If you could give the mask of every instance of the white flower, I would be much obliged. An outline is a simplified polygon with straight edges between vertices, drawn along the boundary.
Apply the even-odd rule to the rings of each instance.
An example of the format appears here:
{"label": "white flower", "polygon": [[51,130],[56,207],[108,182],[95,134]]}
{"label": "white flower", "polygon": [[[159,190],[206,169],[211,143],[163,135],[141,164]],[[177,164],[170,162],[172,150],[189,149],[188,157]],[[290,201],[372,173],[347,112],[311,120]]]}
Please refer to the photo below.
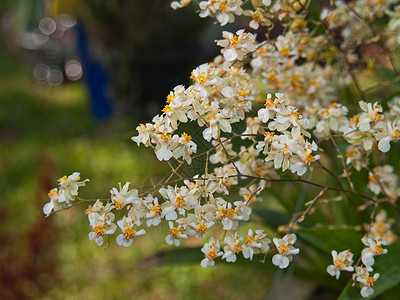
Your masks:
{"label": "white flower", "polygon": [[124,217],[123,219],[118,221],[117,223],[120,228],[123,234],[119,234],[116,239],[116,243],[120,246],[128,247],[132,245],[134,237],[146,234],[146,230],[142,229],[138,231],[135,230],[134,227],[136,225],[135,219],[128,215],[128,217]]}
{"label": "white flower", "polygon": [[249,228],[248,233],[246,239],[243,245],[243,249],[242,251],[244,258],[252,260],[254,254],[257,254],[261,252],[267,253],[270,248],[269,244],[270,244],[271,240],[267,238],[266,239],[266,234],[261,230],[256,230],[256,234],[253,238],[253,230]]}
{"label": "white flower", "polygon": [[288,267],[289,263],[292,259],[292,255],[298,254],[300,250],[296,248],[294,248],[293,244],[295,243],[297,238],[295,234],[286,234],[282,239],[274,238],[273,241],[279,253],[274,255],[272,259],[272,263],[282,269]]}
{"label": "white flower", "polygon": [[226,259],[227,262],[235,262],[237,258],[236,255],[237,254],[243,250],[242,242],[243,238],[237,233],[232,237],[233,236],[226,236],[224,240],[224,241],[226,245],[224,248],[224,252],[225,252],[222,257],[222,259]]}
{"label": "white flower", "polygon": [[331,254],[332,254],[333,260],[333,265],[329,265],[327,268],[327,272],[332,276],[335,276],[338,280],[340,275],[340,271],[347,271],[351,272],[355,269],[351,266],[353,262],[353,254],[348,250],[343,251],[338,254],[337,251],[333,250]]}
{"label": "white flower", "polygon": [[370,268],[356,267],[356,274],[353,275],[353,280],[354,280],[360,284],[361,290],[360,292],[362,297],[366,298],[372,296],[374,292],[373,286],[374,286],[376,280],[380,277],[380,273],[376,273],[371,277],[369,272],[373,270]]}
{"label": "white flower", "polygon": [[49,198],[50,198],[50,202],[46,203],[43,208],[43,213],[47,216],[53,211],[57,211],[67,207],[71,206],[70,202],[75,200],[75,199],[78,194],[78,190],[80,186],[84,186],[89,179],[83,181],[79,181],[80,179],[80,173],[74,172],[73,174],[68,176],[64,176],[58,180],[60,186],[59,189],[55,188],[51,190],[48,194]]}
{"label": "white flower", "polygon": [[379,150],[385,153],[389,151],[391,146],[390,147],[390,142],[394,140],[398,140],[400,137],[400,135],[397,123],[393,123],[390,121],[388,121],[387,124],[386,132],[386,136],[385,136],[379,140],[378,146]]}
{"label": "white flower", "polygon": [[103,235],[112,234],[114,233],[117,227],[117,225],[113,223],[112,223],[115,217],[114,214],[109,212],[110,213],[104,213],[100,214],[98,213],[93,213],[89,215],[89,222],[91,227],[93,231],[89,233],[89,238],[90,240],[94,240],[98,246],[102,245],[104,241],[103,239]]}
{"label": "white flower", "polygon": [[137,208],[139,207],[141,202],[141,198],[138,197],[138,191],[135,189],[128,191],[130,183],[131,182],[126,182],[124,186],[122,187],[120,182],[119,185],[119,191],[115,188],[110,189],[111,199],[114,205],[117,210],[121,210],[123,208],[128,204],[133,204],[134,207]]}
{"label": "white flower", "polygon": [[220,256],[223,255],[223,251],[219,251],[220,249],[220,245],[218,241],[213,238],[210,238],[209,242],[204,244],[204,245],[201,250],[204,253],[205,257],[201,262],[200,264],[204,269],[208,266],[214,266],[215,264],[215,259]]}
{"label": "white flower", "polygon": [[74,172],[73,174],[68,176],[64,176],[58,180],[60,186],[58,202],[64,202],[68,203],[71,201],[75,200],[75,199],[78,194],[78,188],[81,186],[85,186],[86,182],[90,181],[87,179],[80,181],[80,173],[78,172]]}
{"label": "white flower", "polygon": [[362,260],[363,264],[369,267],[373,266],[375,262],[374,257],[375,256],[385,254],[389,251],[388,250],[381,247],[381,245],[386,245],[386,240],[378,237],[374,239],[370,238],[371,237],[364,236],[362,239],[363,244],[369,247],[362,250]]}
{"label": "white flower", "polygon": [[148,194],[144,199],[144,203],[148,210],[148,211],[145,216],[147,220],[146,223],[148,227],[153,226],[158,226],[161,222],[161,205],[159,205],[158,198],[156,197],[153,198],[152,195]]}
{"label": "white flower", "polygon": [[372,105],[371,103],[367,103],[363,101],[360,101],[359,104],[361,108],[365,113],[360,114],[359,119],[358,126],[361,131],[365,132],[369,130],[370,128],[370,123],[372,122],[376,122],[382,119],[383,117],[380,113],[382,112],[382,108],[377,101]]}
{"label": "white flower", "polygon": [[170,229],[170,233],[165,239],[167,243],[167,244],[171,245],[174,244],[175,246],[179,246],[180,244],[180,239],[187,239],[187,234],[182,234],[182,232],[180,230],[180,226],[176,227],[173,226],[173,222],[171,221],[168,222]]}

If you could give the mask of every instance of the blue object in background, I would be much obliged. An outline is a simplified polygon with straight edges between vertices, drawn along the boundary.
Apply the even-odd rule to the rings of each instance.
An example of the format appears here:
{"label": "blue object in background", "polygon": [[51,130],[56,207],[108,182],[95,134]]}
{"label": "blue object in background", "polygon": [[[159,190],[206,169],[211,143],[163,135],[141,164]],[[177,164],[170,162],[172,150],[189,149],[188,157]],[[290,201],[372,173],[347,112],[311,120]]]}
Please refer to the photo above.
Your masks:
{"label": "blue object in background", "polygon": [[92,113],[97,120],[103,120],[109,117],[113,112],[111,101],[106,94],[106,89],[109,84],[106,73],[99,61],[94,59],[89,50],[88,41],[85,31],[81,22],[78,22],[76,26],[76,30],[78,37],[78,48],[81,58],[81,63],[83,71],[83,78],[87,85],[89,91]]}

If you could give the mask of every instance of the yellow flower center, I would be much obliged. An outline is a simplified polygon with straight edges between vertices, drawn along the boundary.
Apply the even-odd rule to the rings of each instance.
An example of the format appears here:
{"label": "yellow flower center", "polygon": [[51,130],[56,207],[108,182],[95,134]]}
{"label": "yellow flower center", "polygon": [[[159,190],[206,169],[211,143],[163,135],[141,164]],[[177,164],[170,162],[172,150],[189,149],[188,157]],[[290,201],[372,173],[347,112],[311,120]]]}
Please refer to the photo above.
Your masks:
{"label": "yellow flower center", "polygon": [[398,128],[396,128],[394,129],[393,138],[399,138],[400,136],[400,134]]}
{"label": "yellow flower center", "polygon": [[248,246],[249,245],[254,242],[256,242],[256,241],[254,237],[250,235],[247,235],[247,238],[245,242]]}
{"label": "yellow flower center", "polygon": [[215,251],[208,251],[208,254],[207,255],[208,259],[213,260],[216,258],[217,258],[218,255],[217,254]]}
{"label": "yellow flower center", "polygon": [[236,35],[234,36],[230,39],[230,43],[233,47],[234,46],[240,43],[240,38]]}
{"label": "yellow flower center", "polygon": [[170,94],[167,96],[167,102],[168,104],[172,102],[175,97],[174,95]]}
{"label": "yellow flower center", "polygon": [[359,119],[357,115],[354,115],[353,117],[349,119],[349,120],[352,124],[357,125],[359,121]]}
{"label": "yellow flower center", "polygon": [[117,199],[114,199],[114,204],[116,209],[119,210],[124,206],[122,201],[118,201]]}
{"label": "yellow flower center", "polygon": [[384,249],[382,247],[381,248],[379,244],[376,244],[375,247],[375,254],[379,255],[380,254],[384,253]]}
{"label": "yellow flower center", "polygon": [[201,223],[202,224],[197,224],[198,229],[196,230],[201,234],[203,234],[207,232],[208,230],[208,228],[205,224]]}
{"label": "yellow flower center", "polygon": [[96,236],[102,236],[104,234],[105,230],[106,229],[99,225],[96,225],[93,229],[95,233]]}
{"label": "yellow flower center", "polygon": [[200,74],[196,76],[195,76],[193,72],[192,73],[190,79],[194,80],[192,81],[197,81],[198,84],[203,85],[201,84],[205,83],[206,79],[206,77]]}
{"label": "yellow flower center", "polygon": [[60,194],[60,192],[59,192],[55,189],[54,189],[50,190],[50,192],[48,193],[48,197],[51,198]]}
{"label": "yellow flower center", "polygon": [[335,102],[330,104],[329,103],[329,108],[337,109],[338,108],[338,104]]}
{"label": "yellow flower center", "polygon": [[336,269],[340,270],[344,268],[345,266],[344,262],[342,260],[338,259],[337,258],[334,262],[334,265]]}
{"label": "yellow flower center", "polygon": [[369,286],[370,287],[374,286],[374,284],[376,280],[374,277],[369,277],[367,278],[366,279],[366,280]]}
{"label": "yellow flower center", "polygon": [[150,211],[151,213],[155,213],[157,215],[161,215],[161,205],[155,205],[157,206],[153,206]]}
{"label": "yellow flower center", "polygon": [[354,158],[357,152],[355,150],[351,149],[346,151],[346,156],[350,158]]}
{"label": "yellow flower center", "polygon": [[278,247],[279,254],[285,254],[290,250],[288,246],[283,244],[280,244]]}
{"label": "yellow flower center", "polygon": [[136,233],[136,231],[135,230],[131,228],[125,227],[124,235],[126,239],[130,239],[134,237],[135,237]]}
{"label": "yellow flower center", "polygon": [[206,119],[209,123],[211,119],[215,119],[216,118],[214,114],[215,113],[212,113],[206,117]]}
{"label": "yellow flower center", "polygon": [[375,121],[375,122],[380,120],[381,118],[382,120],[382,115],[376,110],[374,110],[373,120]]}
{"label": "yellow flower center", "polygon": [[295,118],[297,120],[299,117],[300,115],[301,114],[296,111],[295,111],[291,113],[290,116]]}
{"label": "yellow flower center", "polygon": [[60,183],[67,181],[68,181],[68,180],[67,176],[64,176],[58,179],[59,184]]}
{"label": "yellow flower center", "polygon": [[238,253],[242,251],[243,249],[243,248],[239,243],[239,242],[235,243],[234,244],[234,250],[233,252],[237,254]]}
{"label": "yellow flower center", "polygon": [[172,112],[172,108],[168,105],[164,105],[166,106],[162,109],[162,112],[167,113],[168,112]]}
{"label": "yellow flower center", "polygon": [[237,215],[237,214],[234,209],[229,208],[225,209],[224,208],[216,212],[222,217],[220,218],[231,218]]}
{"label": "yellow flower center", "polygon": [[181,136],[183,139],[183,143],[187,143],[191,141],[192,137],[189,135],[188,135],[184,132]]}
{"label": "yellow flower center", "polygon": [[264,134],[265,138],[269,140],[270,141],[272,141],[274,136],[274,132],[265,132]]}
{"label": "yellow flower center", "polygon": [[167,134],[161,134],[160,136],[164,143],[168,143],[171,138],[171,135]]}
{"label": "yellow flower center", "polygon": [[290,52],[288,48],[284,47],[280,49],[279,52],[282,57],[286,57],[290,55]]}
{"label": "yellow flower center", "polygon": [[376,179],[373,175],[369,175],[368,178],[369,178],[369,182],[372,183],[376,183]]}
{"label": "yellow flower center", "polygon": [[309,153],[305,153],[304,155],[306,158],[305,163],[306,165],[310,165],[312,161],[313,162],[315,161],[315,157],[313,156]]}
{"label": "yellow flower center", "polygon": [[179,229],[174,227],[173,226],[170,230],[170,233],[171,237],[179,237],[177,236],[181,234],[181,233]]}
{"label": "yellow flower center", "polygon": [[265,105],[265,107],[269,107],[273,106],[276,107],[276,105],[272,100],[271,98],[266,98],[265,102],[266,101],[267,102],[263,105]]}
{"label": "yellow flower center", "polygon": [[228,6],[229,5],[225,2],[220,2],[220,8],[218,8],[222,11],[224,11]]}
{"label": "yellow flower center", "polygon": [[256,200],[256,196],[252,194],[246,194],[244,197],[246,203],[250,203],[249,204],[255,201]]}
{"label": "yellow flower center", "polygon": [[182,196],[183,195],[177,194],[175,201],[176,201],[176,207],[182,207],[180,206],[185,205],[186,202]]}
{"label": "yellow flower center", "polygon": [[241,91],[240,90],[238,94],[240,95],[238,96],[245,97],[249,94],[248,93],[242,90]]}

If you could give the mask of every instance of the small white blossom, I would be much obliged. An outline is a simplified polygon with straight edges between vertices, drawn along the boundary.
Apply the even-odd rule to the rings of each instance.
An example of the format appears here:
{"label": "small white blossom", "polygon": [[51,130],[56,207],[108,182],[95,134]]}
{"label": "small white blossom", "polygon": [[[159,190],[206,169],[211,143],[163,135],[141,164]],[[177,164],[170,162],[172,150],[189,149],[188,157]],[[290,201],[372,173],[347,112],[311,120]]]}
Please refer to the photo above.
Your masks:
{"label": "small white blossom", "polygon": [[292,254],[293,255],[294,255],[298,254],[300,250],[294,247],[293,245],[296,241],[297,238],[295,234],[286,234],[282,239],[274,238],[273,241],[279,253],[274,255],[272,259],[272,263],[282,269],[288,267],[289,263],[293,258]]}

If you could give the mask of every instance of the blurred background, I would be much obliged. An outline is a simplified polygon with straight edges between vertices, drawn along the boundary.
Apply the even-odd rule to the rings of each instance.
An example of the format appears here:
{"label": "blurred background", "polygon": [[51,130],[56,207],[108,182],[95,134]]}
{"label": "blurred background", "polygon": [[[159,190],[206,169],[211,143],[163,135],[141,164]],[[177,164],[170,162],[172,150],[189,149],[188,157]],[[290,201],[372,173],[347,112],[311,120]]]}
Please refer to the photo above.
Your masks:
{"label": "blurred background", "polygon": [[[82,178],[90,178],[91,182],[81,192],[82,197],[108,198],[111,188],[128,181],[137,186],[159,181],[167,169],[156,160],[152,152],[139,148],[130,140],[139,121],[147,121],[160,110],[168,93],[176,84],[187,84],[190,72],[194,67],[211,59],[219,52],[213,41],[221,36],[221,28],[210,21],[198,19],[193,7],[173,12],[168,1],[124,0],[59,0],[0,0],[0,7],[0,230],[0,287],[1,299],[267,299],[269,287],[290,296],[290,292],[277,285],[279,280],[264,270],[256,258],[256,268],[220,264],[214,268],[202,269],[199,264],[202,255],[196,248],[196,255],[200,258],[196,264],[178,264],[177,256],[165,257],[157,253],[171,248],[164,243],[166,228],[150,229],[146,238],[135,240],[135,245],[127,249],[118,247],[112,239],[108,245],[98,247],[88,239],[89,227],[83,204],[60,214],[44,218],[41,207],[48,201],[47,194],[61,176],[80,171]],[[308,295],[313,288],[313,284],[300,282],[297,298]],[[186,246],[199,247],[198,241],[188,241]],[[297,283],[293,280],[284,281],[285,285]],[[223,30],[235,30],[226,26]]]}

